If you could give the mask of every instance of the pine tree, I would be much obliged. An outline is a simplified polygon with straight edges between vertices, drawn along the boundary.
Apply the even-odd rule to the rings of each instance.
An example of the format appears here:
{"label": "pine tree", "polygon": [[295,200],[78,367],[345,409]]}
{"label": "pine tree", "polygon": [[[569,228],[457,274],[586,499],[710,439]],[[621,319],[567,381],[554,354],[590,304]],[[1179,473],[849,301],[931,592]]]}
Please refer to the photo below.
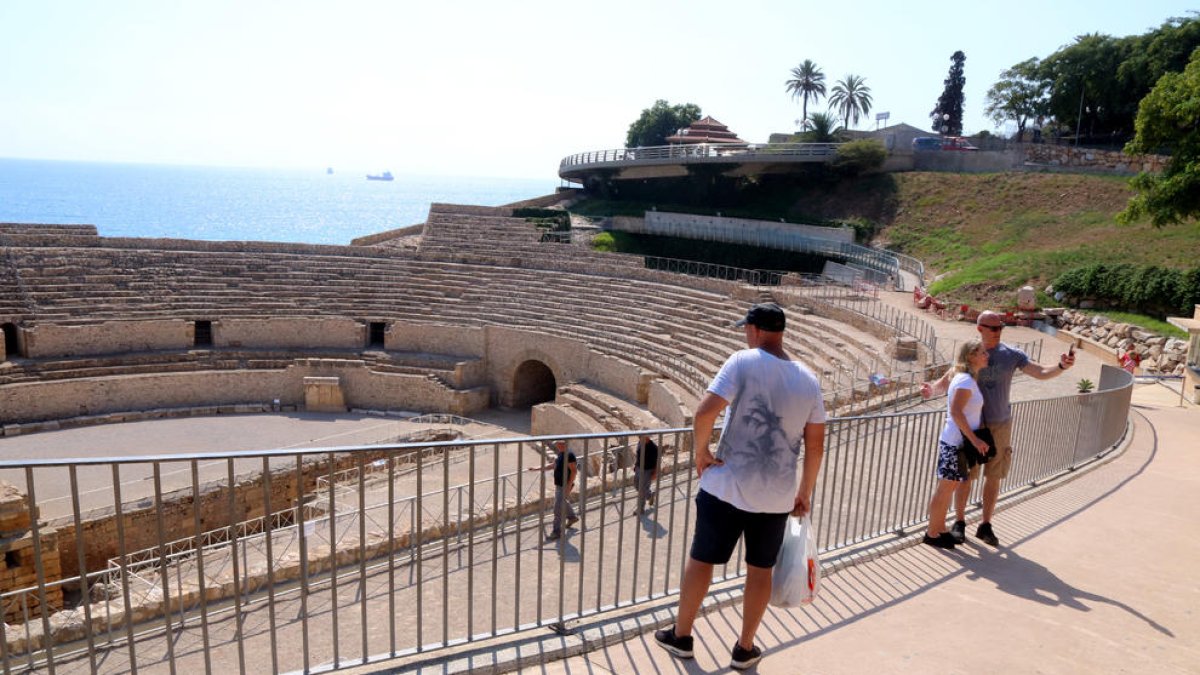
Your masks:
{"label": "pine tree", "polygon": [[964,96],[963,91],[965,83],[964,69],[965,55],[961,50],[956,52],[951,56],[952,65],[944,82],[945,88],[931,114],[934,130],[953,136],[961,136],[963,129],[962,122],[963,118]]}

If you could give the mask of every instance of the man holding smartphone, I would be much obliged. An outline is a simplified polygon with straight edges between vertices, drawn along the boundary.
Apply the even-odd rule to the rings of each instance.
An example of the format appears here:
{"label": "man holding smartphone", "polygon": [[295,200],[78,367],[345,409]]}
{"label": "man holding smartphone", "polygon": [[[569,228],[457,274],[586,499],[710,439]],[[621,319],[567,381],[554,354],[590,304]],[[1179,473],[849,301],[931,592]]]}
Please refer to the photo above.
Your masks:
{"label": "man holding smartphone", "polygon": [[[1005,325],[1001,314],[989,310],[981,313],[977,319],[977,329],[981,335],[982,344],[988,353],[988,365],[978,372],[977,381],[983,396],[983,423],[992,433],[998,451],[996,457],[984,465],[984,483],[982,499],[982,519],[975,534],[976,538],[992,546],[1000,545],[991,523],[1002,481],[1008,474],[1012,459],[1012,426],[1010,397],[1011,385],[1014,374],[1018,370],[1035,379],[1044,380],[1056,378],[1075,364],[1074,345],[1061,357],[1056,365],[1044,366],[1032,362],[1024,352],[1000,341],[1001,333]],[[967,480],[960,483],[955,492],[954,503],[958,518],[949,532],[958,543],[965,541],[965,510],[972,483],[979,473],[980,464],[971,469]],[[953,371],[949,371],[933,383],[922,383],[922,395],[927,398],[935,393],[944,394]]]}

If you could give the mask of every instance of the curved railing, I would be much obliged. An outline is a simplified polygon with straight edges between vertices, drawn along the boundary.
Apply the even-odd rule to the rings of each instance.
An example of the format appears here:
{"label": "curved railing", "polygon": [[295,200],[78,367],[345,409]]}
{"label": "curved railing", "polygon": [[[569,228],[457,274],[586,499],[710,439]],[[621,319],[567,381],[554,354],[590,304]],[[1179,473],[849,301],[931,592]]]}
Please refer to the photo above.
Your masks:
{"label": "curved railing", "polygon": [[773,162],[782,161],[805,162],[823,162],[835,157],[839,143],[800,143],[740,144],[699,144],[656,146],[599,150],[579,153],[563,158],[560,162],[560,174],[577,169],[678,163],[731,162]]}
{"label": "curved railing", "polygon": [[[652,515],[638,517],[628,446],[636,432],[568,436],[579,461],[581,488],[571,497],[579,522],[552,545],[541,537],[553,517],[552,480],[543,467],[545,438],[115,458],[3,461],[0,467],[35,504],[40,499],[63,499],[71,505],[53,533],[36,517],[30,525],[37,584],[1,594],[0,657],[4,669],[184,668],[274,672],[347,667],[383,658],[421,654],[538,627],[565,631],[579,618],[677,593],[690,540],[696,473],[691,469],[689,429],[651,431],[663,452]],[[827,424],[826,457],[816,489],[814,517],[825,559],[832,561],[865,542],[884,541],[917,532],[925,521],[944,410],[832,420]],[[1133,378],[1122,370],[1105,366],[1098,393],[1014,403],[1014,446],[1018,449],[1003,492],[1022,490],[1107,455],[1126,434]],[[341,467],[379,462],[375,472],[358,471],[349,484],[308,492],[314,474],[333,477]],[[105,494],[114,515],[109,523],[79,521],[82,505]],[[740,559],[717,569],[717,579],[732,579],[745,573]],[[259,477],[235,476],[235,462],[262,468]],[[249,506],[261,506],[256,527],[243,526]],[[56,565],[71,562],[71,574],[55,580]],[[164,478],[180,486],[173,494],[163,489]]]}

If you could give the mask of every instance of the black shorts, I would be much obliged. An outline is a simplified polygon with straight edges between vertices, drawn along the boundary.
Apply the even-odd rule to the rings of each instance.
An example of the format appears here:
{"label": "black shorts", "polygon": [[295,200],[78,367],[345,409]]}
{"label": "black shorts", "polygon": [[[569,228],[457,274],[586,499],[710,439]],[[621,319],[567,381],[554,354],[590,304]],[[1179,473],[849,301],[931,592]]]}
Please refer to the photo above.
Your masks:
{"label": "black shorts", "polygon": [[775,565],[786,527],[788,513],[757,513],[744,511],[701,490],[696,497],[696,527],[691,549],[691,557],[701,562],[717,565],[728,563],[739,540],[744,534],[745,544],[745,562],[749,565],[762,568],[771,568]]}

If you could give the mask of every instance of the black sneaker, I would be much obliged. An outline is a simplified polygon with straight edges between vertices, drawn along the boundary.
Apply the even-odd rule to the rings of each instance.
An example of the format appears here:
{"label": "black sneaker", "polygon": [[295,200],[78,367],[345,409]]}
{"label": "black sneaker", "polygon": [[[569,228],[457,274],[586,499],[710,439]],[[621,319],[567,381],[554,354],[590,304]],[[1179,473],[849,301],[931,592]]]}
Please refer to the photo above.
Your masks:
{"label": "black sneaker", "polygon": [[963,544],[965,541],[965,533],[966,525],[965,521],[957,520],[953,525],[950,531],[950,534],[956,544]]}
{"label": "black sneaker", "polygon": [[544,542],[552,542],[557,540],[561,537],[561,533],[549,532],[544,537]]}
{"label": "black sneaker", "polygon": [[693,648],[693,636],[677,637],[674,632],[674,625],[671,628],[659,630],[655,632],[654,637],[658,644],[673,655],[679,658],[686,659],[690,659],[694,657]]}
{"label": "black sneaker", "polygon": [[566,524],[566,528],[569,528],[579,521],[579,517],[575,516],[568,518]]}
{"label": "black sneaker", "polygon": [[927,534],[923,537],[923,543],[938,548],[953,550],[956,545],[952,536],[947,532],[943,532],[936,537],[932,537]]}
{"label": "black sneaker", "polygon": [[994,533],[990,523],[981,523],[977,529],[975,537],[987,544],[994,547],[998,547],[999,541]]}
{"label": "black sneaker", "polygon": [[732,650],[730,667],[737,670],[744,670],[752,667],[760,661],[762,657],[762,650],[758,647],[753,645],[751,649],[743,649],[737,641]]}

